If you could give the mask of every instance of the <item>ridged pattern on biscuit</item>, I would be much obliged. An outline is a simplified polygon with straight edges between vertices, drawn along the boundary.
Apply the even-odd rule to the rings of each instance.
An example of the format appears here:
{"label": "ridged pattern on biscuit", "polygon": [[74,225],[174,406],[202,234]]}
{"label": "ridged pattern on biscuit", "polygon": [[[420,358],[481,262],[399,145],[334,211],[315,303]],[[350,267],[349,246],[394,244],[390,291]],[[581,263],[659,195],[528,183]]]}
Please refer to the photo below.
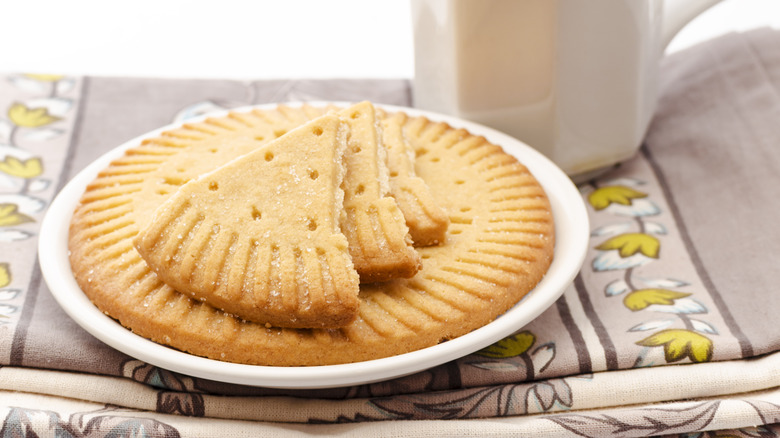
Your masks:
{"label": "ridged pattern on biscuit", "polygon": [[342,158],[346,145],[346,127],[334,116],[324,116],[292,130],[278,139],[184,185],[157,209],[149,225],[134,239],[137,250],[163,281],[178,290],[246,320],[283,327],[309,328],[340,327],[354,319],[358,305],[358,278],[349,255],[346,238],[340,232],[339,222],[343,195],[339,187],[344,174]]}
{"label": "ridged pattern on biscuit", "polygon": [[386,117],[382,120],[383,132],[383,139],[388,151],[388,167],[390,174],[390,183],[392,194],[403,214],[411,236],[415,246],[425,246],[436,245],[444,241],[449,221],[445,211],[438,204],[425,181],[418,177],[414,169],[414,152],[403,135],[402,128],[408,117],[403,113],[397,113]]}
{"label": "ridged pattern on biscuit", "polygon": [[345,220],[342,225],[342,229],[350,245],[350,253],[356,268],[362,266],[363,270],[360,274],[361,282],[366,283],[397,278],[407,278],[413,276],[420,268],[421,261],[417,253],[410,249],[411,244],[402,213],[395,202],[389,197],[378,199],[368,203],[363,208],[347,207]]}
{"label": "ridged pattern on biscuit", "polygon": [[[137,223],[165,199],[163,195],[147,199],[158,187],[147,182],[160,178],[161,170],[150,170],[142,183],[131,183],[126,187],[112,186],[107,175],[98,177],[74,215],[70,238],[71,260],[78,283],[98,307],[140,335],[197,355],[233,362],[280,366],[322,365],[374,359],[420,349],[464,334],[489,322],[520,300],[542,277],[551,261],[554,236],[552,217],[544,191],[521,164],[482,138],[423,118],[409,118],[403,129],[416,154],[416,173],[427,182],[434,197],[449,215],[450,222],[445,245],[418,248],[424,266],[412,279],[361,285],[359,315],[353,323],[340,329],[280,329],[243,321],[180,293],[165,285],[140,257],[123,235],[136,233],[137,225],[128,224],[128,218]],[[153,140],[127,154],[162,158],[173,169],[186,158],[179,150],[197,151],[197,146],[164,146]],[[117,226],[112,237],[101,240],[104,231],[91,231],[92,227],[105,221]],[[234,148],[224,154],[237,153]]]}
{"label": "ridged pattern on biscuit", "polygon": [[158,272],[161,279],[181,291],[191,290],[192,286],[181,282],[198,283],[198,293],[189,292],[196,298],[236,315],[242,319],[283,327],[340,327],[354,319],[357,306],[357,278],[346,252],[346,241],[341,248],[291,245],[283,241],[277,242],[254,239],[238,233],[219,233],[217,224],[188,209],[170,223],[156,223],[183,239],[149,240],[149,255],[145,259],[152,265],[165,267]]}

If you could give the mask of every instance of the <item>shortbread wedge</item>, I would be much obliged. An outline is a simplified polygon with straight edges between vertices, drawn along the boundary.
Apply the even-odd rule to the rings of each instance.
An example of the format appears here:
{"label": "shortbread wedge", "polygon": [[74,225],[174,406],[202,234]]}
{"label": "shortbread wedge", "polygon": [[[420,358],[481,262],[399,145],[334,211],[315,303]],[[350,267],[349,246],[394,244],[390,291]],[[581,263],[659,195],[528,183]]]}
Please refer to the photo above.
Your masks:
{"label": "shortbread wedge", "polygon": [[381,128],[374,106],[369,102],[360,102],[338,113],[342,120],[349,125],[350,131],[345,161],[347,170],[342,187],[345,193],[344,206],[346,215],[341,227],[349,243],[350,253],[362,283],[380,282],[398,278],[410,278],[421,268],[421,258],[413,247],[404,217],[395,200],[390,194],[389,175],[386,163],[387,157],[382,141]]}
{"label": "shortbread wedge", "polygon": [[417,176],[414,167],[415,153],[405,138],[402,129],[408,118],[405,113],[400,112],[388,116],[382,120],[383,142],[387,150],[388,157],[387,163],[390,174],[389,180],[392,193],[405,218],[411,236],[415,246],[429,246],[443,243],[449,223],[449,219],[446,213],[439,205],[432,195],[429,187],[423,179]]}
{"label": "shortbread wedge", "polygon": [[336,328],[350,323],[358,313],[359,279],[349,255],[347,239],[340,230],[343,196],[341,185],[345,172],[343,162],[348,126],[335,115],[325,115],[293,130],[265,145],[183,185],[156,210],[148,226],[140,231],[134,242],[138,252],[162,281],[177,290],[244,320],[276,327],[303,328]]}

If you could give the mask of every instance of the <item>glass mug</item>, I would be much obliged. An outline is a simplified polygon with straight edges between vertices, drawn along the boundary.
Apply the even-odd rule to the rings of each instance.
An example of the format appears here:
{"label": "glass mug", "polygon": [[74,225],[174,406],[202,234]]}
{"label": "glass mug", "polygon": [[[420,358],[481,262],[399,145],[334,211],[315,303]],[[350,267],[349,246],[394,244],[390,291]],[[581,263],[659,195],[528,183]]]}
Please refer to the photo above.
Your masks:
{"label": "glass mug", "polygon": [[719,0],[411,0],[415,50],[414,107],[449,114],[489,126],[515,137],[545,154],[576,181],[587,179],[609,166],[633,156],[639,148],[655,109],[659,62],[668,43],[686,23]]}

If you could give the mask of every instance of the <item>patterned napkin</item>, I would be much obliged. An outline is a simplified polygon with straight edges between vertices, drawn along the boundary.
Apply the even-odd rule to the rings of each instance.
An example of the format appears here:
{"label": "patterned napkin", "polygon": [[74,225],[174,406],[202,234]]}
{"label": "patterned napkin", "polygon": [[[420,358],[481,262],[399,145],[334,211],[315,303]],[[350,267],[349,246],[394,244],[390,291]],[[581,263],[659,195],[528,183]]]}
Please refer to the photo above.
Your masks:
{"label": "patterned napkin", "polygon": [[226,384],[189,377],[153,367],[113,350],[87,334],[63,313],[48,291],[36,261],[37,233],[47,206],[66,181],[99,155],[131,138],[171,122],[213,110],[257,103],[308,100],[370,101],[410,106],[409,81],[397,80],[264,81],[258,82],[72,77],[12,74],[0,77],[0,294],[0,436],[58,435],[63,436],[222,436],[273,435],[438,436],[523,433],[539,436],[603,436],[700,435],[704,430],[737,436],[780,436],[780,299],[776,290],[780,275],[775,255],[780,253],[780,176],[780,32],[765,29],[719,38],[664,60],[659,109],[638,156],[579,188],[591,214],[591,247],[581,274],[554,306],[514,335],[480,352],[408,377],[357,387],[313,390],[281,390]]}

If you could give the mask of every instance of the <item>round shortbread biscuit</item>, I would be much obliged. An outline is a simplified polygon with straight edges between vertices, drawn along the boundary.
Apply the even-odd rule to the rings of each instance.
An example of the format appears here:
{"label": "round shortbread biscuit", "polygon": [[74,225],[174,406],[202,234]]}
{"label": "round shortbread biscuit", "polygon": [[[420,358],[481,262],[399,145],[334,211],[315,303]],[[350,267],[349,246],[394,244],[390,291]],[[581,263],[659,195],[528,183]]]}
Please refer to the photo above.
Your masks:
{"label": "round shortbread biscuit", "polygon": [[[463,335],[488,323],[514,305],[541,280],[553,259],[554,225],[550,205],[542,187],[519,161],[482,137],[419,117],[409,117],[403,127],[406,138],[416,152],[415,171],[428,185],[439,206],[448,214],[450,224],[443,244],[418,249],[424,266],[413,278],[361,285],[359,316],[349,325],[339,329],[282,329],[244,321],[180,293],[163,283],[135,250],[132,240],[146,225],[153,211],[183,183],[215,168],[322,113],[318,109],[281,107],[274,110],[254,110],[188,124],[145,141],[108,166],[87,188],[73,216],[69,236],[70,262],[80,287],[99,309],[142,337],[197,355],[237,363],[277,366],[301,366],[345,363],[381,358],[424,348]],[[224,140],[214,149],[214,137]]]}

